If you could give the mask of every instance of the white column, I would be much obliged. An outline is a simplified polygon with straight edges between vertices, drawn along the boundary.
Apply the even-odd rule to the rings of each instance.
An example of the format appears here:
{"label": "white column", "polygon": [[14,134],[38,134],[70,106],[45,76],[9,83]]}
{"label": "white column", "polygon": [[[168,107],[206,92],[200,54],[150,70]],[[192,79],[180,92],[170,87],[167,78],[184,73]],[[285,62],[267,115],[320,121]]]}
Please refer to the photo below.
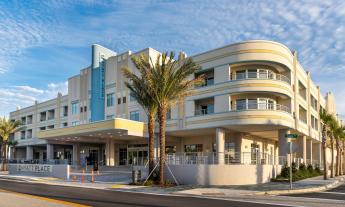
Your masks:
{"label": "white column", "polygon": [[225,130],[221,128],[217,128],[216,131],[216,143],[217,163],[220,164],[224,164],[224,155],[225,139]]}
{"label": "white column", "polygon": [[302,138],[302,147],[301,145],[302,149],[302,153],[303,163],[306,164],[307,156],[307,138],[308,137],[304,136]]}
{"label": "white column", "polygon": [[278,131],[279,136],[278,139],[279,139],[278,142],[279,156],[281,157],[283,156],[288,158],[289,150],[289,143],[287,142],[287,138],[285,136],[286,134],[290,134],[290,130],[284,129],[282,129]]}
{"label": "white column", "polygon": [[27,146],[26,149],[26,160],[32,160],[33,158],[33,147],[31,146]]}
{"label": "white column", "polygon": [[79,143],[75,143],[74,145],[73,143],[73,165],[79,165],[80,163],[80,147]]}
{"label": "white column", "polygon": [[313,141],[314,140],[310,139],[308,141],[308,158],[310,159],[310,163],[306,163],[309,164],[313,164]]}
{"label": "white column", "polygon": [[110,151],[108,150],[110,150],[109,146],[110,144],[110,140],[106,140],[105,149],[105,165],[108,166],[109,166],[110,162],[110,158],[109,155]]}
{"label": "white column", "polygon": [[47,160],[51,160],[54,159],[54,149],[53,144],[47,144],[46,146],[47,156]]}
{"label": "white column", "polygon": [[106,165],[109,166],[114,166],[115,164],[115,145],[113,140],[109,139],[108,141],[107,139],[106,146]]}
{"label": "white column", "polygon": [[115,145],[114,140],[110,140],[109,153],[109,166],[114,166],[115,164]]}

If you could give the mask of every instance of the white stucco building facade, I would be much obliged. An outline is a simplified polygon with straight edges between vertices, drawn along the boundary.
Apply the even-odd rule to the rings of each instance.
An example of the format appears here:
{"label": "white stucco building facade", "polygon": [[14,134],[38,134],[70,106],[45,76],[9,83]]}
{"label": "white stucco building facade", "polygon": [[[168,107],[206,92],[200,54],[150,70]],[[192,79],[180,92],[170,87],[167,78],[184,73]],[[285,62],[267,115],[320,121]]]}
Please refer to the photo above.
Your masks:
{"label": "white stucco building facade", "polygon": [[[332,93],[322,94],[319,87],[312,80],[310,72],[306,72],[298,61],[298,55],[282,44],[270,41],[254,40],[232,44],[196,55],[190,57],[202,67],[195,76],[205,73],[206,85],[194,89],[194,93],[181,102],[171,108],[167,125],[167,161],[182,183],[217,184],[247,184],[267,182],[270,178],[279,173],[280,165],[285,161],[288,150],[285,134],[290,133],[299,134],[294,146],[294,159],[307,164],[321,165],[321,125],[318,110],[325,109],[336,116],[335,102]],[[109,166],[121,166],[146,165],[148,152],[146,123],[147,117],[142,109],[130,95],[129,90],[125,87],[121,67],[127,67],[136,70],[129,57],[143,53],[155,60],[159,52],[151,48],[133,53],[129,51],[120,54],[98,45],[93,45],[91,65],[81,70],[79,74],[68,79],[68,95],[58,94],[56,98],[11,112],[9,117],[14,120],[20,120],[26,125],[26,129],[15,134],[14,138],[18,143],[11,158],[19,160],[63,160],[75,165],[80,165],[97,163]]]}

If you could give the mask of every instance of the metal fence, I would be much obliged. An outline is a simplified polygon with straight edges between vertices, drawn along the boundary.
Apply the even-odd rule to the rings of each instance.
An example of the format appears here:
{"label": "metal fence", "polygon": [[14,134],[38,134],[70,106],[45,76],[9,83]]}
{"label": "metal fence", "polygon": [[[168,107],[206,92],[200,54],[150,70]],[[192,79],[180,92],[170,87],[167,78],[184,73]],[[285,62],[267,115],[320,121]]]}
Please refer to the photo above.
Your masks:
{"label": "metal fence", "polygon": [[62,165],[71,164],[69,160],[67,159],[50,159],[46,160],[36,159],[29,160],[23,159],[11,159],[7,161],[9,162],[7,163],[14,164],[52,164],[57,165],[61,164]]}
{"label": "metal fence", "polygon": [[272,165],[273,164],[278,163],[278,157],[267,153],[257,152],[233,152],[231,153],[181,153],[167,154],[166,159],[167,163],[171,165],[184,165],[207,164],[224,164],[228,165],[235,164],[255,164],[253,165],[262,164],[268,164]]}

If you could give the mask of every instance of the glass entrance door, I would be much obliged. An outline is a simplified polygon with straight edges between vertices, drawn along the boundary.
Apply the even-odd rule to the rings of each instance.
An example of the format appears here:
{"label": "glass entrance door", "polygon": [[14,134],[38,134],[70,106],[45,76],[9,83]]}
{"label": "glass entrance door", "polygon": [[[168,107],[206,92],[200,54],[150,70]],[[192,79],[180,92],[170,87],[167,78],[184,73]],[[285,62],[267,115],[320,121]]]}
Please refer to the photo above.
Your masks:
{"label": "glass entrance door", "polygon": [[128,148],[128,165],[146,165],[146,164],[148,160],[148,152],[147,145],[129,145]]}

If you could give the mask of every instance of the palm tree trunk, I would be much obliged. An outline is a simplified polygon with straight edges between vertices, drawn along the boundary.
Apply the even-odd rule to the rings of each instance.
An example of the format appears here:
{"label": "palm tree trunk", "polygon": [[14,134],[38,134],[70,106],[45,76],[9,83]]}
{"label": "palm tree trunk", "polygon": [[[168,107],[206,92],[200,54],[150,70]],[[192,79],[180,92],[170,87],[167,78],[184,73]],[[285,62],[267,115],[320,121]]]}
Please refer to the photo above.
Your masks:
{"label": "palm tree trunk", "polygon": [[9,146],[7,143],[5,146],[5,165],[4,170],[7,171],[8,169],[8,158],[9,150]]}
{"label": "palm tree trunk", "polygon": [[336,162],[335,175],[336,177],[339,176],[339,170],[340,162],[338,161],[340,161],[339,157],[340,158],[339,154],[340,155],[339,143],[339,139],[337,137],[336,139],[336,152],[337,150]]}
{"label": "palm tree trunk", "polygon": [[154,168],[155,162],[154,158],[155,140],[154,131],[155,119],[155,115],[153,113],[149,113],[148,118],[148,125],[149,143],[149,173],[151,173]]}
{"label": "palm tree trunk", "polygon": [[323,162],[324,180],[327,180],[328,178],[328,171],[327,166],[326,151],[327,147],[326,146],[326,125],[323,125],[322,134],[322,141],[323,157]]}
{"label": "palm tree trunk", "polygon": [[167,107],[165,106],[163,106],[159,108],[158,117],[159,115],[159,130],[160,148],[160,166],[159,170],[160,176],[160,185],[163,186],[165,182],[164,176],[165,158],[165,143],[166,139],[165,135],[166,125],[166,119]]}
{"label": "palm tree trunk", "polygon": [[3,142],[1,146],[1,171],[4,171],[5,169],[5,157],[6,151],[5,153],[6,149],[5,148],[6,144],[3,140]]}
{"label": "palm tree trunk", "polygon": [[334,136],[332,132],[331,137],[331,176],[329,177],[334,178]]}
{"label": "palm tree trunk", "polygon": [[343,154],[342,163],[342,175],[344,175],[345,171],[345,140],[343,140],[342,143],[342,150]]}

